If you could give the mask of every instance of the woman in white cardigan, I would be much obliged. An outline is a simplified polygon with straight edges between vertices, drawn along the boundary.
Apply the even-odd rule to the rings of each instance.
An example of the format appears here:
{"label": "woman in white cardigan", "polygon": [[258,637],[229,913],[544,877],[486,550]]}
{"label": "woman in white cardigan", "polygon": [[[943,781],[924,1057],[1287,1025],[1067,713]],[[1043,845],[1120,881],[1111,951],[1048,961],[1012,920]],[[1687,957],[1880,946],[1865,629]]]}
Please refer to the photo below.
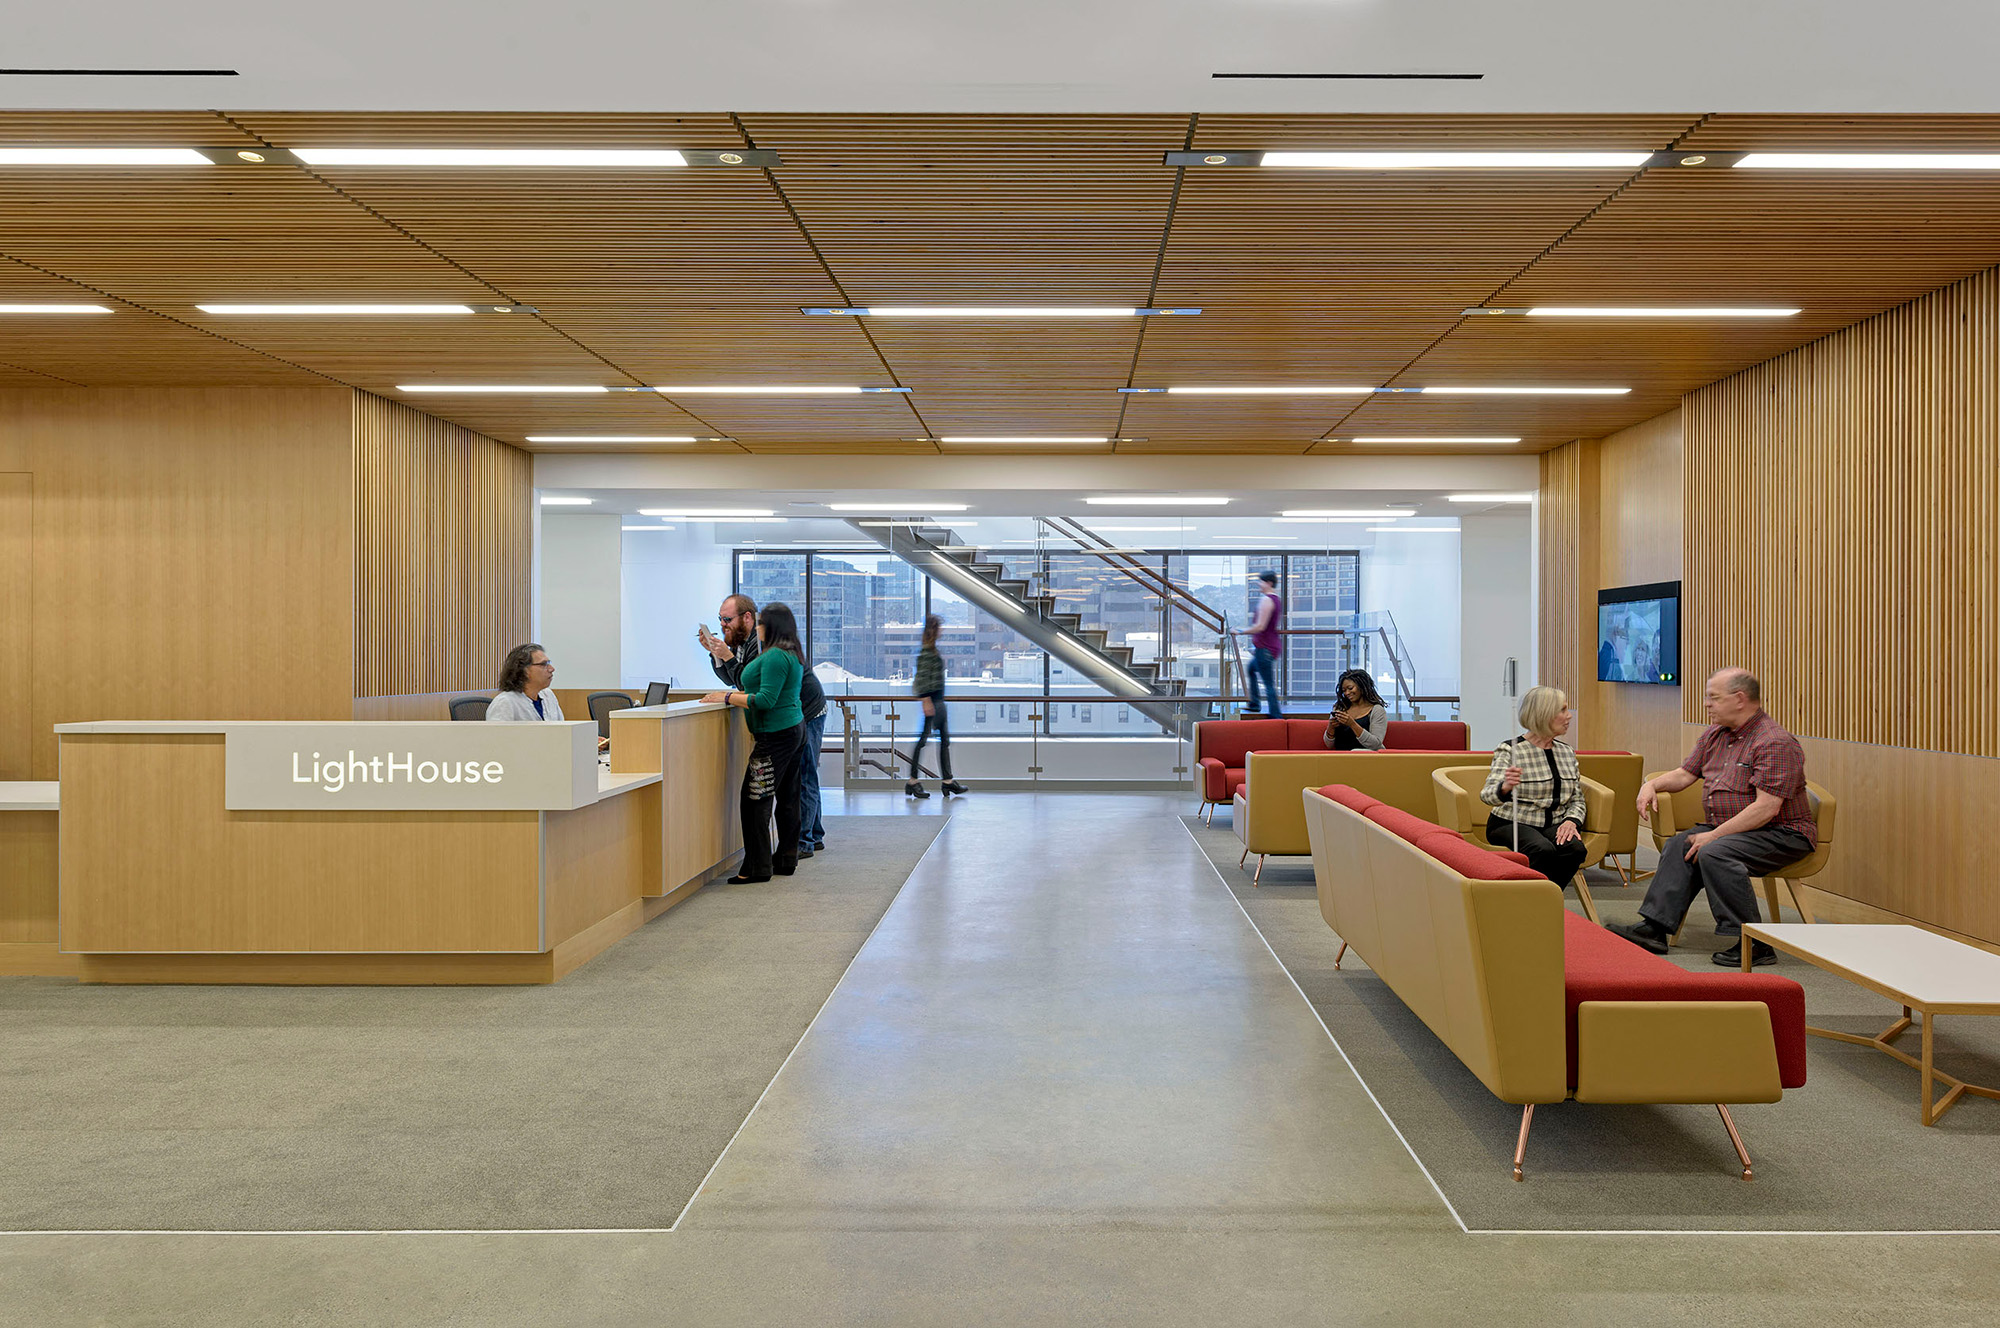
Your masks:
{"label": "woman in white cardigan", "polygon": [[517,646],[509,651],[502,664],[498,681],[498,692],[489,705],[485,717],[488,722],[528,722],[561,721],[564,717],[552,685],[555,667],[542,646],[532,642]]}

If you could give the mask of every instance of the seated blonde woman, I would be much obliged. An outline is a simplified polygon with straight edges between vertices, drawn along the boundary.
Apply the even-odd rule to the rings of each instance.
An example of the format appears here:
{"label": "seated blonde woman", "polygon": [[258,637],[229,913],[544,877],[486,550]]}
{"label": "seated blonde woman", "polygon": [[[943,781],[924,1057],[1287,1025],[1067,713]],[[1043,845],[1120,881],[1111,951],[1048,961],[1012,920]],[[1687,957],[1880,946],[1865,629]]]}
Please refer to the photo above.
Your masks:
{"label": "seated blonde woman", "polygon": [[1494,752],[1491,771],[1481,791],[1481,800],[1493,808],[1486,829],[1488,841],[1498,847],[1517,848],[1528,857],[1531,868],[1563,887],[1572,881],[1587,855],[1582,833],[1586,818],[1586,805],[1577,758],[1571,745],[1562,740],[1572,724],[1572,712],[1562,690],[1538,685],[1524,695],[1518,717],[1526,732],[1500,745]]}

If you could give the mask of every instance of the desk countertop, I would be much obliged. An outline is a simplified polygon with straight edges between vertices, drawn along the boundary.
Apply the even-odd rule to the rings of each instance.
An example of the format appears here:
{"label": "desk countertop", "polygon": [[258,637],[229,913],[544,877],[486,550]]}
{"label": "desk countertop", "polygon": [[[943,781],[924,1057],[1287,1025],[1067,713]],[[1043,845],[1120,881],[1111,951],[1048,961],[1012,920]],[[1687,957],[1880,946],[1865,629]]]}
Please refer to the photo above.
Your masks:
{"label": "desk countertop", "polygon": [[15,811],[59,811],[59,785],[56,781],[0,782],[0,812]]}

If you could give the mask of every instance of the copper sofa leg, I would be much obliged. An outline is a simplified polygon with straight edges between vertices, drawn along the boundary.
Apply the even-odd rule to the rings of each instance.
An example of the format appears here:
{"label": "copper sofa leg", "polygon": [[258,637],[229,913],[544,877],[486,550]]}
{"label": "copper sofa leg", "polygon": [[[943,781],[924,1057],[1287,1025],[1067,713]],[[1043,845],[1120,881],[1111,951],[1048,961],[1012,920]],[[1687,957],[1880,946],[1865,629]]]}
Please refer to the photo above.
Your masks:
{"label": "copper sofa leg", "polygon": [[1249,850],[1246,843],[1246,847],[1239,859],[1239,867],[1243,865],[1247,860]]}
{"label": "copper sofa leg", "polygon": [[1754,1179],[1751,1161],[1744,1147],[1739,1133],[1727,1108],[1722,1104],[1715,1104],[1742,1165],[1742,1179],[1749,1181]]}
{"label": "copper sofa leg", "polygon": [[1261,873],[1266,860],[1266,855],[1260,854],[1259,864],[1253,875],[1253,887],[1260,887]]}
{"label": "copper sofa leg", "polygon": [[1336,971],[1340,969],[1341,963],[1348,948],[1348,943],[1344,940],[1337,955],[1334,965]]}
{"label": "copper sofa leg", "polygon": [[1513,1179],[1518,1182],[1524,1181],[1523,1162],[1534,1111],[1534,1103],[1524,1105],[1513,1165]]}

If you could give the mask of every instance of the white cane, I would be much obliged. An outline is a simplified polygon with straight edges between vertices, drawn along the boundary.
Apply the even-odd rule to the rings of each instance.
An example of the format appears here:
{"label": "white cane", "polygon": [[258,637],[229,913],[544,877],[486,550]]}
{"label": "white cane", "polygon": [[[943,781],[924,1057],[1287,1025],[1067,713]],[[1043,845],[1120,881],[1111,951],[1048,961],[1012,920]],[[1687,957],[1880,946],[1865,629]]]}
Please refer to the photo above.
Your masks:
{"label": "white cane", "polygon": [[1519,781],[1510,793],[1510,800],[1513,804],[1516,814],[1510,818],[1513,823],[1512,829],[1513,839],[1513,852],[1519,854],[1519,835],[1520,823],[1518,819],[1518,799]]}

